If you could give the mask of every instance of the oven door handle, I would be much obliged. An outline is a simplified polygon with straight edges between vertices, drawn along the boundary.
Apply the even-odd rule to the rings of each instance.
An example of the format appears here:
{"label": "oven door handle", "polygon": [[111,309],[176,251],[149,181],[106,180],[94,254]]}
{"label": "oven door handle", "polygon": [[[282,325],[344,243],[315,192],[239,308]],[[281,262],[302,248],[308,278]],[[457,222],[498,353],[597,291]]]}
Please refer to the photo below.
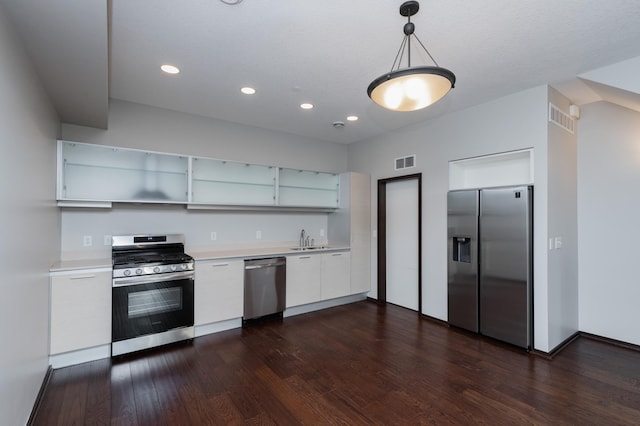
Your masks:
{"label": "oven door handle", "polygon": [[177,272],[175,273],[168,273],[160,275],[153,275],[136,277],[118,278],[113,280],[112,287],[121,287],[142,284],[165,282],[178,280],[185,279],[194,279],[194,272]]}

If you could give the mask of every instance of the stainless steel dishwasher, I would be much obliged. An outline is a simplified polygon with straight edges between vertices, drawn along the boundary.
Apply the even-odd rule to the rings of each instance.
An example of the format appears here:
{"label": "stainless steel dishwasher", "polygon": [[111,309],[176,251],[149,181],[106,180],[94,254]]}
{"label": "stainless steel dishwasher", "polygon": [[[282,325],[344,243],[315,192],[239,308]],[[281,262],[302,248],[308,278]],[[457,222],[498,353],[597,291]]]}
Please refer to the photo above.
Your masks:
{"label": "stainless steel dishwasher", "polygon": [[250,320],[266,317],[277,317],[282,318],[282,314],[285,308],[286,294],[286,257],[245,260],[244,289],[244,303],[243,326],[246,326]]}

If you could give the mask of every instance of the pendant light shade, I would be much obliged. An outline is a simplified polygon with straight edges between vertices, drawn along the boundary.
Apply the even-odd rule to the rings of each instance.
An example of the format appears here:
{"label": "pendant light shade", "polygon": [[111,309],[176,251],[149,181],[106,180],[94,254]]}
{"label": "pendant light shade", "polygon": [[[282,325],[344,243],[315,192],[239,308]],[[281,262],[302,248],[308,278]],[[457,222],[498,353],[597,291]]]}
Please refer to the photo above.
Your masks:
{"label": "pendant light shade", "polygon": [[[404,28],[405,35],[390,71],[374,80],[369,86],[367,91],[368,95],[374,102],[383,107],[395,111],[414,111],[422,109],[433,104],[446,95],[455,84],[455,75],[447,69],[439,67],[436,62],[426,48],[414,33],[415,25],[410,21],[410,17],[419,11],[419,3],[415,1],[407,1],[400,6],[400,15],[408,17],[408,21]],[[436,66],[411,66],[411,37],[414,37]],[[407,56],[407,68],[400,69],[400,64],[406,50]]]}

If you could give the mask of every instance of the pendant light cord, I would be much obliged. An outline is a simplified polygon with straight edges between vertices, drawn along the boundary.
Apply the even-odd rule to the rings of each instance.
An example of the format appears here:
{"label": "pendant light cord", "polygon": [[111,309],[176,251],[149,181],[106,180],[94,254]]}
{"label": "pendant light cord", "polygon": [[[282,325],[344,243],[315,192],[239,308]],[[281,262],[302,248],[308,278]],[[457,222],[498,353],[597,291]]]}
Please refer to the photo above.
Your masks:
{"label": "pendant light cord", "polygon": [[440,67],[436,61],[425,46],[414,32],[413,28],[410,29],[410,32],[407,32],[407,26],[411,24],[410,16],[409,14],[407,24],[405,24],[405,35],[402,41],[391,68],[391,73],[395,69],[399,69],[403,58],[405,49],[407,50],[408,66],[410,69],[411,65],[411,36],[415,37],[415,38],[423,49],[427,54],[436,67]]}
{"label": "pendant light cord", "polygon": [[413,34],[413,35],[420,45],[425,51],[429,57],[436,66],[437,67],[439,67],[438,63],[436,61],[418,37],[417,35]]}

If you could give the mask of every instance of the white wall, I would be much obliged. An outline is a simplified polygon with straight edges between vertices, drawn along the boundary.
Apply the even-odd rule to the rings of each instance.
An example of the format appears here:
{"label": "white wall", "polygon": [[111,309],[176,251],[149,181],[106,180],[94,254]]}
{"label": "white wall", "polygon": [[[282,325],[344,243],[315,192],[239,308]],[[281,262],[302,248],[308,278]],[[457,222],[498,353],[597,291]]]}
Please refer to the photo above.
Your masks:
{"label": "white wall", "polygon": [[48,366],[48,271],[59,250],[59,213],[55,203],[55,142],[59,128],[58,119],[41,86],[3,9],[0,4],[0,126],[3,155],[0,156],[0,169],[2,173],[0,220],[2,243],[0,247],[0,259],[3,275],[0,288],[0,339],[2,346],[0,353],[0,425],[17,425],[26,423]]}
{"label": "white wall", "polygon": [[[548,312],[547,263],[547,139],[548,135],[547,118],[548,88],[541,86],[442,117],[438,119],[349,146],[349,170],[371,174],[372,178],[372,227],[376,229],[377,180],[399,175],[420,172],[423,177],[423,236],[423,314],[447,321],[446,196],[448,188],[448,161],[526,148],[534,148],[535,154],[534,174],[535,178],[534,203],[534,259],[535,291],[534,298],[535,348],[544,351],[550,351],[549,333]],[[411,154],[417,154],[417,168],[402,171],[393,171],[393,159]],[[377,297],[376,285],[377,281],[376,240],[372,241],[372,290],[370,297]]]}
{"label": "white wall", "polygon": [[[319,243],[326,243],[327,227],[327,213],[286,213],[230,212],[210,210],[188,210],[183,206],[155,205],[126,205],[122,204],[110,209],[64,208],[62,214],[62,259],[107,258],[111,257],[111,245],[104,245],[104,236],[136,234],[177,233],[185,235],[186,251],[190,253],[223,247],[244,246],[279,246],[283,244],[298,246],[300,230],[302,229]],[[92,236],[93,246],[83,247],[83,238],[86,234]],[[255,233],[259,230],[263,237],[257,241]],[[211,241],[211,232],[216,232],[217,240]],[[319,237],[322,229],[326,237]]]}
{"label": "white wall", "polygon": [[580,322],[581,331],[640,345],[640,310],[637,305],[640,300],[640,288],[638,276],[638,242],[640,238],[640,228],[638,221],[640,210],[640,113],[605,102],[599,102],[581,107],[580,130],[578,149],[578,204],[579,266],[580,290],[579,294]]}
{"label": "white wall", "polygon": [[340,173],[347,170],[347,145],[334,143],[256,128],[204,117],[112,99],[109,108],[109,126],[107,130],[63,124],[61,137],[66,140],[199,156],[310,170]]}
{"label": "white wall", "polygon": [[[250,127],[213,119],[120,101],[112,100],[110,105],[109,130],[103,130],[64,124],[62,138],[66,140],[142,149],[313,170],[339,173],[347,170],[347,145],[319,141]],[[62,209],[62,259],[110,257],[110,247],[103,244],[105,235],[140,233],[163,233],[172,232],[185,234],[188,251],[195,251],[222,246],[243,245],[266,245],[298,243],[299,233],[302,228],[318,242],[326,242],[320,235],[321,230],[327,231],[327,213],[278,213],[206,211],[189,211],[183,206],[137,206],[117,205],[112,209]],[[84,247],[82,243],[85,234],[93,237],[93,247]],[[262,240],[255,239],[257,230],[262,231]],[[211,232],[217,232],[217,241],[211,241]]]}
{"label": "white wall", "polygon": [[[579,330],[578,297],[578,245],[577,222],[577,133],[573,134],[550,122],[548,122],[548,208],[547,212],[548,226],[548,237],[554,239],[552,249],[548,251],[547,290],[548,320],[548,348],[553,349]],[[568,114],[570,101],[554,89],[549,88],[549,101]],[[555,238],[560,237],[561,248],[555,249]]]}

